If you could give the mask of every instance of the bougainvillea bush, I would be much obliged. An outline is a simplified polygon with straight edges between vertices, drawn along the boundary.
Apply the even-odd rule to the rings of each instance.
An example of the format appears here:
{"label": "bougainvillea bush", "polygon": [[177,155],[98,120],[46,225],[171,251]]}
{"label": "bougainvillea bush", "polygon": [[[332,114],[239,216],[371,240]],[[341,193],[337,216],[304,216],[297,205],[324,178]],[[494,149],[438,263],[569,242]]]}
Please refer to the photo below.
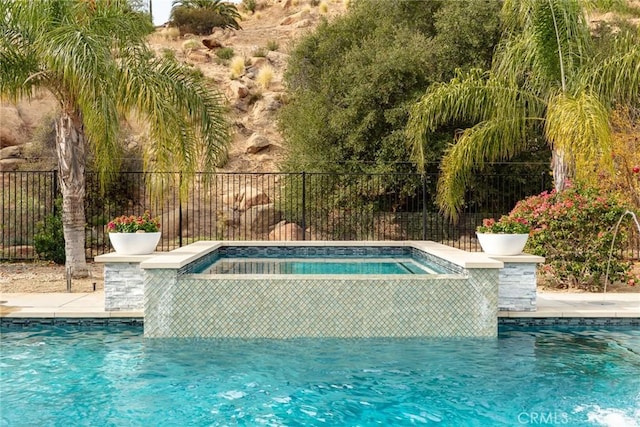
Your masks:
{"label": "bougainvillea bush", "polygon": [[[592,291],[601,290],[603,286],[616,224],[627,209],[607,194],[599,194],[596,190],[570,184],[561,192],[545,192],[520,201],[512,211],[509,216],[526,219],[532,228],[526,249],[527,252],[545,257],[546,261],[542,267],[540,276],[546,285],[559,288],[579,288]],[[623,261],[621,253],[627,238],[626,228],[621,226],[615,238],[615,246],[609,268],[608,282],[638,280],[630,276],[631,263]]]}

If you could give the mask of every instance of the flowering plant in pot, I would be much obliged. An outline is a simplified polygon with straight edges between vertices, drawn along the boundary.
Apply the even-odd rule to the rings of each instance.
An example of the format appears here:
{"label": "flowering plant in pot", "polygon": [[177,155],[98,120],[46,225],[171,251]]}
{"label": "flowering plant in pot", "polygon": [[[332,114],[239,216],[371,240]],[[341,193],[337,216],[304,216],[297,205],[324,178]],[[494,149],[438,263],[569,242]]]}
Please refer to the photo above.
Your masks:
{"label": "flowering plant in pot", "polygon": [[141,216],[136,216],[132,215],[128,216],[123,215],[114,219],[107,224],[107,228],[110,233],[135,233],[154,232],[158,232],[160,227],[160,223],[158,218],[153,218],[148,210]]}
{"label": "flowering plant in pot", "polygon": [[498,221],[492,218],[483,219],[483,224],[477,227],[476,232],[480,244],[484,252],[491,255],[499,255],[503,256],[516,255],[520,254],[526,244],[531,228],[525,218],[505,215],[501,217]]}
{"label": "flowering plant in pot", "polygon": [[484,218],[482,225],[478,226],[476,230],[479,233],[489,233],[496,234],[494,233],[507,234],[528,234],[531,228],[525,218],[503,215],[498,222],[493,218]]}
{"label": "flowering plant in pot", "polygon": [[161,237],[159,219],[152,217],[149,211],[145,211],[143,215],[139,216],[121,216],[114,219],[107,224],[107,229],[109,233],[109,238],[113,247],[118,254],[129,255],[134,255],[151,254],[155,249]]}

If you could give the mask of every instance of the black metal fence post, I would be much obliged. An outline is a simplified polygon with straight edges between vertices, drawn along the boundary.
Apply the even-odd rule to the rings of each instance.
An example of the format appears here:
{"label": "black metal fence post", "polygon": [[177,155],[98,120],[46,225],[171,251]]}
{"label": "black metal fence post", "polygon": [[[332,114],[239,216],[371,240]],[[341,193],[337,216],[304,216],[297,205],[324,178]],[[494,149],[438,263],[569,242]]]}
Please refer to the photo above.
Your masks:
{"label": "black metal fence post", "polygon": [[183,246],[183,215],[182,208],[183,210],[182,201],[182,195],[181,191],[182,185],[182,181],[183,177],[181,172],[179,175],[178,202],[178,246],[181,247]]}
{"label": "black metal fence post", "polygon": [[427,199],[426,201],[427,196],[426,175],[424,172],[422,175],[422,240],[427,240]]}
{"label": "black metal fence post", "polygon": [[301,217],[302,229],[303,231],[302,236],[303,240],[306,240],[306,172],[303,171],[301,174],[302,178],[302,219]]}

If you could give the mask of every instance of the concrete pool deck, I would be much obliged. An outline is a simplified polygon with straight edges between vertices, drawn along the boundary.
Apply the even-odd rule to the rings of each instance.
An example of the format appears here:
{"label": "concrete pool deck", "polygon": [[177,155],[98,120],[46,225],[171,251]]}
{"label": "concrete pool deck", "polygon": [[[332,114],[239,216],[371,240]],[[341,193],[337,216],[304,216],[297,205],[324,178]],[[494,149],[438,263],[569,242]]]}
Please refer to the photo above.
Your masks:
{"label": "concrete pool deck", "polygon": [[[143,310],[127,311],[106,311],[104,301],[104,290],[87,293],[0,293],[0,317],[7,318],[115,318],[144,318]],[[502,318],[640,318],[640,293],[623,293],[593,294],[588,293],[538,292],[537,297],[537,311],[527,312],[501,311],[498,316]]]}

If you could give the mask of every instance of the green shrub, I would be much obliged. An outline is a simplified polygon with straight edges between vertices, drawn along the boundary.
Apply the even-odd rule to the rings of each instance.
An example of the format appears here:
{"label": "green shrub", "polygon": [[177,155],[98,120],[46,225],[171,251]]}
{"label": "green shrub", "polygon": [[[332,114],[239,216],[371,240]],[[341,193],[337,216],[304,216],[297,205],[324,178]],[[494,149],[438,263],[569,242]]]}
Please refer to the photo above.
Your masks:
{"label": "green shrub", "polygon": [[37,231],[34,237],[34,247],[38,255],[41,259],[53,261],[54,263],[64,265],[66,260],[65,251],[65,243],[63,231],[63,227],[61,213],[61,204],[62,200],[58,198],[55,203],[55,207],[54,212],[46,217],[45,220],[37,225]]}
{"label": "green shrub", "polygon": [[257,48],[252,52],[252,56],[255,57],[266,57],[267,53],[267,51],[265,48],[259,47],[261,48]]}
{"label": "green shrub", "polygon": [[267,50],[272,51],[276,51],[279,49],[279,45],[277,41],[275,40],[268,40],[266,46]]}
{"label": "green shrub", "polygon": [[216,56],[221,59],[224,60],[230,60],[234,55],[234,51],[232,48],[226,47],[224,48],[218,49],[216,52]]}
{"label": "green shrub", "polygon": [[[600,290],[603,286],[616,224],[626,209],[608,195],[600,195],[596,190],[585,188],[579,185],[572,185],[561,192],[544,192],[536,196],[532,196],[519,202],[509,215],[526,219],[533,228],[526,248],[527,252],[545,257],[545,263],[541,270],[541,277],[548,285],[559,288],[579,288],[587,290]],[[616,247],[610,263],[609,282],[628,279],[630,264],[622,260],[621,249],[626,239],[624,228],[620,229],[615,240]]]}
{"label": "green shrub", "polygon": [[[330,21],[322,20],[314,31],[296,42],[288,61],[283,81],[293,100],[280,110],[279,122],[289,155],[283,166],[284,170],[303,170],[326,171],[339,164],[344,172],[376,172],[393,164],[396,172],[406,172],[409,153],[403,133],[408,117],[408,108],[417,101],[431,83],[447,78],[457,67],[488,66],[499,31],[499,2],[445,2],[362,0],[354,3],[347,13]],[[437,22],[449,31],[454,28],[480,27],[472,34],[464,35],[471,40],[464,47],[436,42],[442,36],[435,26]],[[444,140],[442,145],[425,148],[436,161],[446,145]],[[467,60],[469,50],[482,59],[471,63]],[[446,68],[441,67],[442,60],[453,56],[458,62],[449,61]],[[465,13],[453,14],[462,7]]]}
{"label": "green shrub", "polygon": [[208,35],[212,33],[213,28],[240,28],[234,19],[222,15],[215,10],[204,8],[195,8],[180,6],[172,10],[172,23],[179,28],[181,34],[190,33],[200,35]]}
{"label": "green shrub", "polygon": [[161,51],[162,56],[166,59],[172,60],[176,60],[176,55],[174,50],[172,49],[167,48],[163,48]]}

